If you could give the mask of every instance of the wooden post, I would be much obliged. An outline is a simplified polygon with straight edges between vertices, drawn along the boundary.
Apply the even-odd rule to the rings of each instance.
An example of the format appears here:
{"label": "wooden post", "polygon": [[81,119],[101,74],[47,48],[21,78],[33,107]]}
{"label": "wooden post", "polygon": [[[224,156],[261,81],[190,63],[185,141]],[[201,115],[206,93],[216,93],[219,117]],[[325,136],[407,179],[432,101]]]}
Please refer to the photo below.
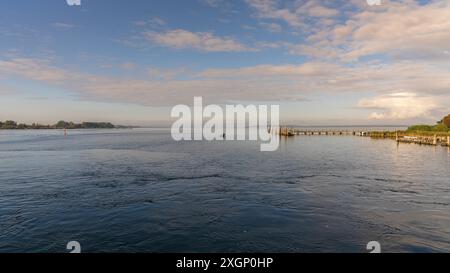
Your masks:
{"label": "wooden post", "polygon": [[437,145],[437,136],[435,133],[433,140],[433,145]]}
{"label": "wooden post", "polygon": [[398,133],[397,131],[395,137],[396,137],[396,141],[399,142],[399,138]]}
{"label": "wooden post", "polygon": [[447,136],[447,146],[449,146],[450,148],[450,136]]}

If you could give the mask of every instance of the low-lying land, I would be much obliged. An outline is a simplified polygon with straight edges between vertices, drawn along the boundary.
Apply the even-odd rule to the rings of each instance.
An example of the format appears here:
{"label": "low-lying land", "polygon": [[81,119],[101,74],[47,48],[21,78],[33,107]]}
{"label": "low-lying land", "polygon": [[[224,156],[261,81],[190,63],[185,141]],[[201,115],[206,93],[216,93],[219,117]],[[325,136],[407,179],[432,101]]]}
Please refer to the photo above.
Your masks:
{"label": "low-lying land", "polygon": [[405,131],[400,131],[390,132],[386,131],[370,132],[367,135],[373,138],[387,138],[394,139],[399,142],[412,143],[428,145],[435,145],[450,146],[450,128],[443,124],[438,124],[434,126],[424,125],[415,125],[410,127]]}
{"label": "low-lying land", "polygon": [[12,130],[16,129],[20,130],[31,129],[106,129],[135,128],[128,126],[114,125],[109,122],[85,122],[79,123],[60,121],[53,125],[45,125],[36,123],[30,124],[18,123],[14,121],[6,121],[4,122],[0,121],[0,130]]}

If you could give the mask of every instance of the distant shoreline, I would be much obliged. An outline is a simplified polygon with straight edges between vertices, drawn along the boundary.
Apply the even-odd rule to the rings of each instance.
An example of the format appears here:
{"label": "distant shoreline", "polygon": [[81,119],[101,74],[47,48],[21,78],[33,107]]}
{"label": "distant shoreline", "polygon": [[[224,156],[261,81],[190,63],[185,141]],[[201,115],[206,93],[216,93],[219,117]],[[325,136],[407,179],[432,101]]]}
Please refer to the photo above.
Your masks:
{"label": "distant shoreline", "polygon": [[61,130],[84,129],[127,129],[140,128],[136,126],[131,126],[115,125],[109,122],[88,122],[76,123],[72,122],[60,121],[53,125],[45,125],[37,123],[29,124],[22,123],[18,123],[14,121],[9,120],[4,122],[0,121],[0,130]]}
{"label": "distant shoreline", "polygon": [[0,128],[0,131],[24,131],[43,130],[49,131],[52,130],[96,130],[100,129],[109,130],[115,130],[134,129],[141,129],[146,127],[123,126],[125,127],[104,128],[66,128],[68,129],[60,128],[18,128],[8,129]]}

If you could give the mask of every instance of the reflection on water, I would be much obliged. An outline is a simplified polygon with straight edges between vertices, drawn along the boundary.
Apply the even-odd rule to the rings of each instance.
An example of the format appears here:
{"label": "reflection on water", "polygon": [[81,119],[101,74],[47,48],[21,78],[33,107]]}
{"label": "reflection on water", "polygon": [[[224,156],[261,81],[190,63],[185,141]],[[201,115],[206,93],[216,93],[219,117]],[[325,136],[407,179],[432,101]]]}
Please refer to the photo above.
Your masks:
{"label": "reflection on water", "polygon": [[78,240],[85,252],[169,252],[173,251],[194,252],[366,252],[365,247],[368,241],[379,241],[384,252],[421,252],[450,251],[450,151],[446,148],[404,144],[398,146],[395,141],[346,136],[301,136],[283,140],[277,152],[263,153],[259,151],[259,144],[252,142],[173,142],[167,130],[112,130],[72,131],[65,139],[60,131],[0,131],[0,251],[65,252],[67,241]]}

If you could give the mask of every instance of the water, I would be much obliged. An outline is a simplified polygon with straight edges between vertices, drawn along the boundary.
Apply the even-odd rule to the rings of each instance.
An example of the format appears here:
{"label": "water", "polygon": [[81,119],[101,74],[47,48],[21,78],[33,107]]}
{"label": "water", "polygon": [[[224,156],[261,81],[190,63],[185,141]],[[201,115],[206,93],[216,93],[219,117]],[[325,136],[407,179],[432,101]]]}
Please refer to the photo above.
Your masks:
{"label": "water", "polygon": [[257,142],[173,142],[167,130],[140,129],[136,130],[101,130],[71,131],[65,139],[61,131],[0,131],[0,252],[66,252],[66,243],[72,240],[80,241],[83,252],[366,252],[366,243],[375,240],[380,242],[384,252],[450,252],[450,153],[447,148],[402,144],[398,146],[395,141],[346,136],[301,136],[284,140],[277,152],[261,153]]}

